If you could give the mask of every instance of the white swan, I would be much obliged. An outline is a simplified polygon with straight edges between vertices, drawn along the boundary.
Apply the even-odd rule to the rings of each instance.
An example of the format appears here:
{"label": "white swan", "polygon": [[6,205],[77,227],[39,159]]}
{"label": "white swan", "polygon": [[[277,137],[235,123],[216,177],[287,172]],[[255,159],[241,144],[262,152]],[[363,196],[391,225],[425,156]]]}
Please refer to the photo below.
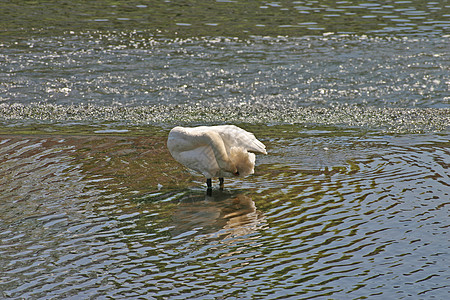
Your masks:
{"label": "white swan", "polygon": [[255,153],[267,154],[265,145],[258,140],[253,134],[233,125],[220,125],[221,126],[180,127],[176,127],[171,130],[168,136],[167,144],[169,151],[175,160],[187,167],[200,173],[206,177],[208,190],[212,188],[211,178],[215,177],[219,177],[220,183],[220,188],[223,189],[224,177],[241,176],[246,176],[254,173],[255,159]]}

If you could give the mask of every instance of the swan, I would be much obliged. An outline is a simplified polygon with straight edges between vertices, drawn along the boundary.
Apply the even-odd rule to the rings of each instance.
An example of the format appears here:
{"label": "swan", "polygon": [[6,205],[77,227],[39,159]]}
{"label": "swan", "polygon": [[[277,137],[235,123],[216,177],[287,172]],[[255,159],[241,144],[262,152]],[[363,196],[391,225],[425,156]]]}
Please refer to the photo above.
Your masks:
{"label": "swan", "polygon": [[173,158],[183,165],[202,174],[206,179],[208,191],[212,190],[212,177],[218,177],[220,182],[220,189],[224,188],[224,177],[228,177],[239,176],[243,177],[254,173],[255,159],[255,153],[267,154],[265,145],[255,138],[254,134],[247,131],[234,125],[219,125],[216,126],[182,127],[178,126],[173,128],[169,133],[167,142],[167,146]]}

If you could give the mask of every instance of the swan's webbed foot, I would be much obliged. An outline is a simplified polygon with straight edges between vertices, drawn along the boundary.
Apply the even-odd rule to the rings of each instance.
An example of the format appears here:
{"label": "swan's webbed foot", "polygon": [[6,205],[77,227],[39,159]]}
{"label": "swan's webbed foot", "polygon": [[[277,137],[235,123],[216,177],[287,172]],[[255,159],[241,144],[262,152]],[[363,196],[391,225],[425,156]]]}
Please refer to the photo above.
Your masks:
{"label": "swan's webbed foot", "polygon": [[219,185],[221,191],[222,190],[224,189],[224,178],[219,178],[220,187]]}

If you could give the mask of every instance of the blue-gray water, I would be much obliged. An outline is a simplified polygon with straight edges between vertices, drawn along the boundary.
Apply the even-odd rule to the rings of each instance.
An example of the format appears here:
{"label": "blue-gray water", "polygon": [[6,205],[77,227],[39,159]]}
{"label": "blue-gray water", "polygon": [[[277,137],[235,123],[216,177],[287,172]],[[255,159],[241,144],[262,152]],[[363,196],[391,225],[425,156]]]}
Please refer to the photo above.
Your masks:
{"label": "blue-gray water", "polygon": [[[205,5],[199,1],[139,3],[99,1],[89,5],[75,0],[71,5],[29,2],[25,4],[3,3],[0,43],[0,298],[11,299],[354,299],[445,299],[449,297],[450,111],[450,59],[449,6],[447,2],[399,1],[382,4],[377,2],[283,1],[278,2],[220,1]],[[256,173],[244,179],[226,179],[224,192],[214,189],[212,196],[206,196],[204,179],[186,170],[172,159],[164,144],[169,130],[175,125],[235,124],[253,132],[267,146],[268,155],[257,155]]]}

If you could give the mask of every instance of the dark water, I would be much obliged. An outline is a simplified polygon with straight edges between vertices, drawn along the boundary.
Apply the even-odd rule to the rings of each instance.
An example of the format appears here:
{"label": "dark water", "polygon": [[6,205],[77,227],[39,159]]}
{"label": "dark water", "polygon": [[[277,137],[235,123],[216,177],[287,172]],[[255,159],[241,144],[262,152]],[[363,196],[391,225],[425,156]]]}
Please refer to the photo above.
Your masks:
{"label": "dark water", "polygon": [[93,30],[146,30],[157,36],[229,36],[267,35],[274,36],[283,35],[298,36],[328,33],[363,34],[378,34],[387,36],[396,34],[440,35],[449,33],[450,21],[450,7],[447,1],[400,0],[396,1],[331,1],[327,0],[287,1],[246,1],[240,0],[194,1],[119,1],[102,0],[96,1],[44,2],[40,1],[2,2],[1,19],[1,33],[5,36],[17,35],[17,31],[28,31],[34,34],[53,34],[66,31]]}
{"label": "dark water", "polygon": [[[21,4],[1,2],[0,17],[0,298],[11,299],[340,299],[445,299],[449,297],[450,111],[450,79],[449,4],[445,1],[397,1],[382,3],[374,1],[290,1],[268,2],[230,1],[202,2],[78,1],[51,3],[29,1]],[[168,130],[175,125],[223,124],[236,124],[252,132],[266,144],[269,154],[257,156],[256,174],[244,179],[226,179],[224,192],[214,189],[212,196],[206,196],[204,179],[187,171],[170,157],[165,145]]]}

